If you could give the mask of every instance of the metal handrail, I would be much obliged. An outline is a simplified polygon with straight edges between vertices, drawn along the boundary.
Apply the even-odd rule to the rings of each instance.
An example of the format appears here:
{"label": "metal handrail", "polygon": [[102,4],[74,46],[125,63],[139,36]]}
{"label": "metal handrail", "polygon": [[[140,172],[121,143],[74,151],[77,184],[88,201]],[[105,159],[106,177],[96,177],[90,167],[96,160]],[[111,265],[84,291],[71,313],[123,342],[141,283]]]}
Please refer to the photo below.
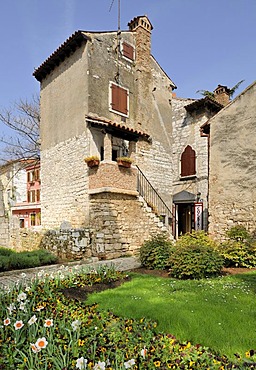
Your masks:
{"label": "metal handrail", "polygon": [[137,190],[142,197],[143,197],[147,204],[153,211],[156,215],[160,217],[164,222],[165,226],[170,227],[172,223],[172,212],[170,209],[157,192],[146,177],[138,166],[136,166],[138,171],[137,180]]}

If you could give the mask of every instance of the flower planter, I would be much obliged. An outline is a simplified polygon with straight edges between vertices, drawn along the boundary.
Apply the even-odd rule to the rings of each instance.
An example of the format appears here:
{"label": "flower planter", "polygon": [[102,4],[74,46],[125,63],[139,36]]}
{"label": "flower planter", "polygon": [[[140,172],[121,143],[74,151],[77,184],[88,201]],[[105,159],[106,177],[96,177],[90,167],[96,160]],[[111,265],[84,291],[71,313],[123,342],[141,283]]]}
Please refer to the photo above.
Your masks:
{"label": "flower planter", "polygon": [[119,166],[129,168],[131,167],[131,162],[119,160],[117,161],[118,165]]}
{"label": "flower planter", "polygon": [[92,168],[93,167],[99,166],[99,160],[93,159],[88,161],[87,162],[88,167]]}

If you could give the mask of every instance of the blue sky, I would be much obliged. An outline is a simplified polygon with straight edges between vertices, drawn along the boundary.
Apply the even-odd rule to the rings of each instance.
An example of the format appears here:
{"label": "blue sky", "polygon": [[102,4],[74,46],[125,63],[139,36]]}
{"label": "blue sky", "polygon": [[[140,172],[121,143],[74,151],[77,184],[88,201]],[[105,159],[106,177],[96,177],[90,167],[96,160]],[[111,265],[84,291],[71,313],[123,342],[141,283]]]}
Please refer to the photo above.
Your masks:
{"label": "blue sky", "polygon": [[[256,79],[256,0],[121,0],[121,29],[127,30],[127,24],[134,16],[147,14],[154,27],[152,34],[152,53],[165,71],[178,87],[176,94],[181,97],[200,98],[196,91],[200,89],[213,90],[219,83],[231,87],[241,80],[245,80],[237,92],[241,92]],[[8,107],[15,101],[26,98],[30,99],[32,95],[39,92],[39,84],[32,75],[33,71],[62,43],[76,30],[98,31],[117,30],[117,6],[118,0],[114,0],[112,10],[108,11],[113,0],[2,0],[0,7],[1,12],[0,33],[1,52],[0,65],[0,108]]]}

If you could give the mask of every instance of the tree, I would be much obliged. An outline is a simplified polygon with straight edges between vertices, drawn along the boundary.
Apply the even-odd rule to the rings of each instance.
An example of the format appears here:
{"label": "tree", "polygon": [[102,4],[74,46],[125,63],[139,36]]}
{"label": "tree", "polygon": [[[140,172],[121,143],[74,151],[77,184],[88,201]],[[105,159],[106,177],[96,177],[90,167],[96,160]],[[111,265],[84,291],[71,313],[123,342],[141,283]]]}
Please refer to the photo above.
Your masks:
{"label": "tree", "polygon": [[31,101],[21,99],[19,102],[14,103],[11,108],[0,111],[0,124],[4,125],[9,129],[8,131],[12,134],[4,134],[0,136],[1,151],[0,152],[0,163],[5,164],[11,161],[16,161],[22,159],[39,159],[40,155],[40,132],[39,134],[40,123],[39,96],[36,95],[32,97]]}
{"label": "tree", "polygon": [[[230,98],[232,98],[235,92],[244,81],[245,80],[242,80],[240,81],[234,86],[232,88],[228,88],[228,90]],[[196,93],[200,93],[202,96],[207,97],[207,96],[214,99],[215,97],[214,92],[213,92],[206,90],[197,90]]]}

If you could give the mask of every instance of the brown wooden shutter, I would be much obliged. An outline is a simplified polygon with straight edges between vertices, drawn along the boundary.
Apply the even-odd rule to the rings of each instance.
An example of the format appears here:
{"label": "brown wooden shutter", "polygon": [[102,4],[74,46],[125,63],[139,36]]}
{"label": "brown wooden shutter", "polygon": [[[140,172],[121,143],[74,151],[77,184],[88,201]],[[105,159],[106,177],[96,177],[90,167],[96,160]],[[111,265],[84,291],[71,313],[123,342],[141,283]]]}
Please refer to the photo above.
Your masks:
{"label": "brown wooden shutter", "polygon": [[117,111],[126,115],[128,114],[128,94],[127,90],[121,87],[114,84],[111,85],[112,93],[112,100],[111,105],[113,110]]}
{"label": "brown wooden shutter", "polygon": [[38,188],[36,191],[36,201],[39,202],[40,202],[40,191]]}
{"label": "brown wooden shutter", "polygon": [[122,43],[123,51],[122,49],[123,55],[124,56],[129,59],[132,60],[134,60],[134,47],[131,45],[125,42]]}
{"label": "brown wooden shutter", "polygon": [[191,147],[192,146],[187,146],[182,154],[181,159],[181,176],[191,176],[196,174],[195,152]]}
{"label": "brown wooden shutter", "polygon": [[30,191],[27,191],[27,202],[30,203]]}

